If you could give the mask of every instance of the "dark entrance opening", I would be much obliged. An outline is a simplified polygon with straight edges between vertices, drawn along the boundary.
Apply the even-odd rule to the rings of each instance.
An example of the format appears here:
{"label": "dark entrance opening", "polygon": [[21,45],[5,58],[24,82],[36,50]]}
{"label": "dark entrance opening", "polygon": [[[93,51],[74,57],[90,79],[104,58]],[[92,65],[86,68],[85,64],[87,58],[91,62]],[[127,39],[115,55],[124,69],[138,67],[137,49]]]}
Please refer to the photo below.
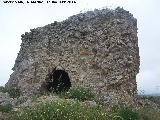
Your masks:
{"label": "dark entrance opening", "polygon": [[56,68],[51,72],[53,73],[50,73],[47,79],[47,90],[51,92],[56,92],[56,93],[68,91],[70,89],[71,85],[70,79],[67,72],[64,70],[56,70]]}

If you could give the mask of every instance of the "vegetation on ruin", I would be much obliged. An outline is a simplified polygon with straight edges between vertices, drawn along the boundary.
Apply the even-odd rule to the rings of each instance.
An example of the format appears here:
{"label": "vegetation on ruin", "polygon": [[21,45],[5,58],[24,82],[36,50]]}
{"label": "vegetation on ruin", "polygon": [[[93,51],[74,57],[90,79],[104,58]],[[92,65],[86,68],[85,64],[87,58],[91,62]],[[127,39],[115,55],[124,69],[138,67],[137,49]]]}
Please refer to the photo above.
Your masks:
{"label": "vegetation on ruin", "polygon": [[[60,97],[61,101],[41,102],[39,102],[39,103],[29,107],[21,108],[17,111],[13,111],[12,105],[0,106],[0,112],[4,113],[8,113],[12,116],[8,118],[11,120],[156,120],[160,119],[160,111],[153,108],[146,107],[137,110],[130,107],[118,106],[114,106],[110,111],[106,111],[105,107],[101,105],[97,104],[96,106],[88,106],[81,103],[88,100],[90,100],[88,101],[94,100],[94,94],[88,89],[79,87],[77,88],[71,88],[68,92],[64,93],[64,92],[60,93],[56,93],[44,94],[47,95],[56,95]],[[42,96],[38,95],[34,97],[32,97],[32,102],[38,103],[37,102],[37,100]],[[155,97],[150,97],[148,98],[153,100],[154,102],[154,98]],[[73,99],[72,101],[68,101],[68,99]],[[158,101],[158,100],[157,96],[155,100]]]}
{"label": "vegetation on ruin", "polygon": [[160,117],[160,112],[156,111],[155,110],[150,108],[148,109],[133,110],[132,108],[124,107],[117,107],[112,109],[112,111],[106,113],[104,108],[99,106],[91,108],[83,105],[78,101],[72,102],[62,101],[60,102],[43,103],[21,110],[23,111],[16,112],[14,116],[16,120],[30,120],[34,119],[35,120],[158,120]]}
{"label": "vegetation on ruin", "polygon": [[0,107],[0,112],[4,113],[8,113],[12,111],[12,105],[10,104],[9,104],[2,106],[1,104]]}
{"label": "vegetation on ruin", "polygon": [[68,90],[70,91],[57,93],[53,92],[50,94],[57,95],[61,98],[74,99],[79,101],[92,100],[93,100],[95,96],[91,91],[90,89],[81,87],[76,87],[78,88],[72,88]]}
{"label": "vegetation on ruin", "polygon": [[20,95],[20,90],[17,88],[5,86],[6,87],[0,86],[0,92],[7,93],[8,93],[11,98],[18,98]]}

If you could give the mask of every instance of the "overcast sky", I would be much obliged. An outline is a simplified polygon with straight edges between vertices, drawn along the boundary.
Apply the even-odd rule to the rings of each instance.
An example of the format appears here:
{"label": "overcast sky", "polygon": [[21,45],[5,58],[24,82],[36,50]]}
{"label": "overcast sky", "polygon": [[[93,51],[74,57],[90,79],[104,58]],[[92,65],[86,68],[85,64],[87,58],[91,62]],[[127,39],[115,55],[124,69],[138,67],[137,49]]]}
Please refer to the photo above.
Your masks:
{"label": "overcast sky", "polygon": [[[1,0],[0,3],[0,85],[4,85],[8,80],[10,75],[13,71],[11,69],[13,66],[18,53],[20,48],[21,40],[21,34],[23,34],[31,29],[49,24],[55,21],[60,21],[64,20],[70,16],[82,12],[89,10],[94,10],[94,8],[101,8],[105,7],[114,8],[120,6],[127,10],[131,12],[138,21],[138,33],[140,53],[140,59],[141,64],[140,68],[140,72],[137,76],[138,90],[143,91],[147,94],[154,93],[160,93],[160,0],[74,0],[77,2],[74,4],[59,4],[61,3],[53,4],[47,4],[45,0],[43,4],[27,4],[26,2],[27,0],[22,0],[25,4],[20,4],[16,3],[8,4],[2,2],[6,0]],[[59,1],[61,0],[56,0]]]}

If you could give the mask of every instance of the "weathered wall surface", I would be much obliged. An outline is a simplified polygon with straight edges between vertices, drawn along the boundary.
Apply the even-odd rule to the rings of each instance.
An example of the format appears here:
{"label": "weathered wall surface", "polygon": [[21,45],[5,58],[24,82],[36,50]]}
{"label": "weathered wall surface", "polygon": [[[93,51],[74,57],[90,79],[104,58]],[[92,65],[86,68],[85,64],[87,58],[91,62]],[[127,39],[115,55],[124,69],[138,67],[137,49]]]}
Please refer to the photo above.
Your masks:
{"label": "weathered wall surface", "polygon": [[13,72],[11,75],[7,85],[12,86],[19,87],[23,94],[28,95],[36,93],[42,88],[42,84],[45,80],[48,73],[57,66],[62,66],[68,73],[73,87],[78,85],[91,88],[94,92],[100,95],[101,94],[106,103],[116,102],[117,104],[117,99],[125,102],[130,100],[135,94],[137,89],[136,82],[136,75],[139,71],[139,53],[137,33],[137,22],[133,15],[126,11],[121,8],[116,8],[118,9],[112,10],[107,9],[90,11],[69,17],[67,20],[60,22],[55,22],[51,24],[41,27],[35,29],[31,29],[31,32],[27,32],[21,37],[22,41],[21,48],[19,52],[13,68]]}

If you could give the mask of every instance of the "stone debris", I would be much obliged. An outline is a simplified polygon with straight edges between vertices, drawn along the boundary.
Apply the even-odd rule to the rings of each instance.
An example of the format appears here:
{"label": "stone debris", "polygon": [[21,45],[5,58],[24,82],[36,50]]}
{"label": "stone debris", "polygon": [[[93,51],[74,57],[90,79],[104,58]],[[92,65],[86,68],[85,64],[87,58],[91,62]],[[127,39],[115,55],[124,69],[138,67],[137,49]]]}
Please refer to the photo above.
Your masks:
{"label": "stone debris", "polygon": [[18,87],[21,91],[22,95],[31,96],[39,93],[45,89],[43,84],[45,84],[47,75],[55,68],[57,67],[65,69],[69,76],[71,81],[72,87],[80,86],[84,87],[89,88],[95,93],[106,101],[106,103],[119,103],[119,101],[127,103],[131,101],[136,93],[137,89],[136,80],[136,76],[139,71],[139,67],[140,63],[137,32],[137,21],[132,14],[122,8],[119,7],[114,10],[106,9],[90,11],[72,16],[65,20],[61,22],[55,22],[47,25],[43,27],[32,29],[21,36],[22,41],[20,50],[14,64],[13,71],[7,84],[7,86]]}

